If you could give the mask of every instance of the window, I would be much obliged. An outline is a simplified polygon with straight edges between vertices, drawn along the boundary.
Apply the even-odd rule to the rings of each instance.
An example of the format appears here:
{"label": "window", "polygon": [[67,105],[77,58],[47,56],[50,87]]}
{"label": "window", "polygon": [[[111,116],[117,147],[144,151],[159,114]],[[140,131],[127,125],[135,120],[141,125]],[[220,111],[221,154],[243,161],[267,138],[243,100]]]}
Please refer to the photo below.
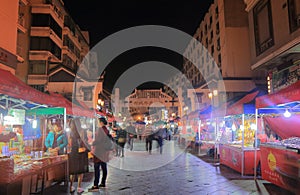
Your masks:
{"label": "window", "polygon": [[300,26],[300,2],[297,0],[288,0],[288,7],[289,19],[290,31],[293,32],[299,28]]}
{"label": "window", "polygon": [[31,87],[39,91],[44,92],[45,90],[45,86],[43,85],[30,85]]}
{"label": "window", "polygon": [[50,14],[32,14],[32,24],[30,24],[34,27],[50,27],[55,33],[58,37],[62,38],[62,29],[58,24],[52,17]]}
{"label": "window", "polygon": [[215,14],[217,20],[219,12],[218,7],[215,8],[215,9]]}
{"label": "window", "polygon": [[270,0],[263,0],[258,3],[255,7],[253,11],[254,17],[254,29],[255,37],[256,51],[256,55],[259,55],[274,45],[273,29],[272,22],[272,16],[271,9]]}
{"label": "window", "polygon": [[84,101],[92,101],[92,88],[90,87],[85,87],[87,88],[83,88],[82,90],[84,94]]}
{"label": "window", "polygon": [[216,34],[219,34],[220,28],[219,30],[220,26],[219,28],[219,22],[217,22],[216,25]]}
{"label": "window", "polygon": [[31,37],[30,42],[30,50],[44,50],[49,51],[59,59],[61,59],[61,49],[48,37]]}
{"label": "window", "polygon": [[221,54],[219,54],[218,57],[218,66],[220,69],[221,65]]}
{"label": "window", "polygon": [[46,63],[48,62],[41,60],[37,60],[35,61],[29,61],[29,74],[38,74],[42,75],[46,74]]}
{"label": "window", "polygon": [[212,45],[211,48],[211,56],[215,55],[214,54],[214,45]]}
{"label": "window", "polygon": [[220,47],[220,38],[218,38],[217,41],[217,49],[219,52],[221,48]]}

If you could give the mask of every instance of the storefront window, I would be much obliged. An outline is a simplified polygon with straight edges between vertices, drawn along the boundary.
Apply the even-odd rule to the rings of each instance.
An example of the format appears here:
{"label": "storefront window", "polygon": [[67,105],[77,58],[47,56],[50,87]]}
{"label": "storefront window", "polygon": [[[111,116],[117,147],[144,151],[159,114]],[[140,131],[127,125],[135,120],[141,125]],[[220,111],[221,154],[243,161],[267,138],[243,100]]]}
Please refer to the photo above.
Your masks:
{"label": "storefront window", "polygon": [[271,5],[269,0],[264,0],[259,2],[256,6],[253,11],[254,19],[254,28],[256,47],[256,54],[259,55],[274,45],[273,29],[272,22],[272,18]]}
{"label": "storefront window", "polygon": [[288,7],[289,17],[290,31],[293,32],[299,28],[300,26],[300,2],[295,0],[288,0]]}

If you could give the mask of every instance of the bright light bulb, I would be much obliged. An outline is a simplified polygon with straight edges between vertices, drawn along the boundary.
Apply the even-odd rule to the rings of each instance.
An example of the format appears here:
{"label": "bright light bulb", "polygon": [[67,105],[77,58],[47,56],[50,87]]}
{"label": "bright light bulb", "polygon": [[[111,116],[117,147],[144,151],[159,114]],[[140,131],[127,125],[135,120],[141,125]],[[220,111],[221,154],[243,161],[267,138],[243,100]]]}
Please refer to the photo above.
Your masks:
{"label": "bright light bulb", "polygon": [[236,127],[234,123],[232,126],[232,131],[236,131]]}
{"label": "bright light bulb", "polygon": [[284,117],[288,118],[289,116],[290,118],[291,114],[287,109],[284,113]]}
{"label": "bright light bulb", "polygon": [[251,129],[256,130],[256,124],[252,123],[250,126]]}
{"label": "bright light bulb", "polygon": [[32,122],[32,128],[35,128],[33,129],[37,128],[37,120],[35,118]]}

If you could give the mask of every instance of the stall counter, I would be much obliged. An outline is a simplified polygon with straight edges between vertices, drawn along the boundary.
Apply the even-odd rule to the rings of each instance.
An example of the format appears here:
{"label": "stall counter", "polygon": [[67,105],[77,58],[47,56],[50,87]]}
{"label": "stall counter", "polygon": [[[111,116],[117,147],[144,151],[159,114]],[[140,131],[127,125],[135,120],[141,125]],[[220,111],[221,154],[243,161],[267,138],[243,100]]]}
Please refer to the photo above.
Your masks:
{"label": "stall counter", "polygon": [[296,194],[300,194],[300,187],[299,189],[300,181],[300,154],[299,150],[286,147],[282,146],[276,146],[268,144],[263,144],[260,146],[261,152],[261,164],[262,178],[270,182],[283,188],[293,192]]}
{"label": "stall counter", "polygon": [[[244,152],[244,167],[243,174],[246,175],[254,175],[254,170],[255,152],[255,148],[251,147],[246,147],[242,149],[241,145],[239,145],[219,144],[220,158],[220,164],[226,165],[227,166],[240,173],[242,173],[242,155]],[[261,150],[257,149],[256,154],[256,166],[257,168],[260,157],[260,151]]]}
{"label": "stall counter", "polygon": [[[49,187],[55,183],[61,181],[68,181],[69,174],[68,165],[68,155],[60,155],[58,156],[49,157],[45,157],[38,159],[34,159],[27,161],[15,163],[13,162],[14,158],[0,159],[1,167],[5,167],[5,171],[3,171],[0,177],[0,194],[19,194],[42,193],[45,188]],[[65,182],[66,185],[69,182]]]}

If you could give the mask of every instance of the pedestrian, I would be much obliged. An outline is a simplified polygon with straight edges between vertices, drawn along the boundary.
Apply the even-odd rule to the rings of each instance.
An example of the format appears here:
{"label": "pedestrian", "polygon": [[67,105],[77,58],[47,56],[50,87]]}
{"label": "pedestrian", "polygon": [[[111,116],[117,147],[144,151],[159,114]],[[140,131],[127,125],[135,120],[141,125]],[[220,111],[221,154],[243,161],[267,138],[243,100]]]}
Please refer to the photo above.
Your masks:
{"label": "pedestrian", "polygon": [[116,157],[120,155],[119,151],[118,136],[118,132],[117,134],[118,129],[115,122],[112,124],[111,131],[113,133],[111,133],[114,143],[115,143],[114,146],[115,155]]}
{"label": "pedestrian", "polygon": [[75,191],[75,187],[73,185],[75,177],[77,176],[78,185],[77,186],[77,192],[83,194],[84,190],[81,186],[84,174],[88,172],[88,150],[86,149],[84,141],[87,141],[86,137],[88,137],[84,135],[84,130],[80,129],[80,121],[77,119],[71,119],[69,126],[71,130],[70,135],[71,152],[69,154],[69,162],[70,184],[70,193],[72,193]]}
{"label": "pedestrian", "polygon": [[153,136],[156,141],[157,141],[159,149],[160,154],[162,154],[163,146],[163,138],[165,130],[164,128],[159,128],[157,132],[154,133],[154,136]]}
{"label": "pedestrian", "polygon": [[[96,192],[100,189],[98,188],[102,188],[106,187],[107,169],[107,163],[109,160],[109,153],[110,151],[106,149],[104,143],[106,143],[105,139],[111,139],[111,137],[107,128],[106,127],[107,123],[106,118],[102,117],[97,120],[100,127],[99,127],[95,133],[95,138],[92,144],[93,148],[94,160],[94,183],[92,187],[87,191],[92,192]],[[100,176],[100,166],[102,171],[102,176],[100,185],[99,186]]]}
{"label": "pedestrian", "polygon": [[65,154],[66,154],[66,147],[68,144],[68,142],[67,137],[63,131],[61,126],[58,124],[54,124],[53,127],[48,134],[45,141],[45,147],[46,147],[48,152],[50,152],[54,151],[58,153],[58,155]]}
{"label": "pedestrian", "polygon": [[118,144],[119,148],[118,146],[118,150],[117,154],[118,153],[120,157],[124,157],[124,148],[126,141],[127,136],[127,132],[118,125],[117,126],[117,130]]}
{"label": "pedestrian", "polygon": [[133,146],[134,138],[137,138],[137,136],[135,128],[130,121],[129,124],[126,129],[128,136],[128,145],[131,151],[133,150]]}
{"label": "pedestrian", "polygon": [[154,138],[153,137],[153,131],[151,126],[147,126],[145,129],[144,136],[145,136],[146,146],[146,151],[150,153],[148,154],[151,154],[152,148],[152,142]]}

